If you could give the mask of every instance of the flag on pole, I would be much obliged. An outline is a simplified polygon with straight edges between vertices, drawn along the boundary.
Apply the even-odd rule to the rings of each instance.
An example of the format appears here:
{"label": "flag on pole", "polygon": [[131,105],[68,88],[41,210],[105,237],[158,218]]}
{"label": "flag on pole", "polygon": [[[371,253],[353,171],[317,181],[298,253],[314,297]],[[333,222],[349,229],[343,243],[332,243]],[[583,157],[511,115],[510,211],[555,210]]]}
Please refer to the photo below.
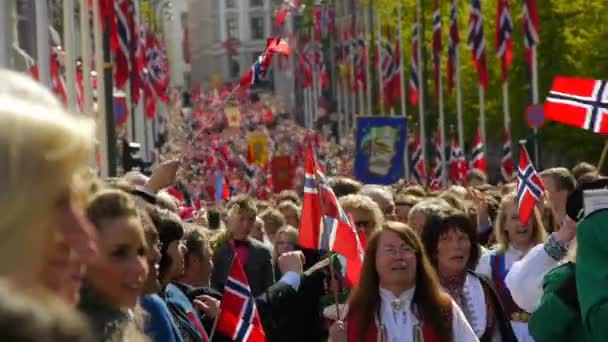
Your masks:
{"label": "flag on pole", "polygon": [[304,193],[299,239],[300,247],[327,251],[331,251],[343,255],[347,260],[346,277],[349,284],[357,285],[363,258],[364,248],[359,238],[359,234],[338,201],[325,176],[319,167],[312,151],[312,147],[308,144],[305,159],[305,170]]}
{"label": "flag on pole", "polygon": [[443,188],[443,179],[441,159],[441,135],[438,129],[435,140],[434,144],[433,155],[433,168],[431,172],[430,183],[429,185],[431,189],[435,191],[439,190]]}
{"label": "flag on pole", "polygon": [[524,38],[525,58],[529,66],[532,66],[532,48],[539,43],[539,18],[537,2],[536,0],[523,0],[522,19],[522,29]]}
{"label": "flag on pole", "polygon": [[513,161],[511,144],[511,140],[509,132],[505,128],[503,147],[502,146],[501,167],[501,174],[504,182],[508,182],[513,174]]}
{"label": "flag on pole", "polygon": [[450,5],[450,25],[448,39],[448,61],[447,66],[448,80],[448,92],[450,95],[454,87],[454,81],[456,69],[456,52],[458,48],[460,41],[458,23],[457,12],[458,0],[451,0]]}
{"label": "flag on pole", "polygon": [[471,0],[469,23],[468,42],[469,49],[472,49],[472,55],[473,63],[477,71],[480,85],[486,88],[488,85],[488,79],[486,57],[483,27],[483,18],[481,8],[481,0]]}
{"label": "flag on pole", "polygon": [[544,114],[550,119],[568,125],[591,131],[595,133],[608,134],[608,97],[608,81],[565,77],[559,76],[554,79],[553,85],[546,99],[544,106]]}
{"label": "flag on pole", "polygon": [[513,24],[509,7],[509,0],[499,0],[498,2],[496,18],[496,42],[497,56],[501,59],[502,81],[506,81],[508,77],[508,70],[512,62],[513,56],[512,40]]}
{"label": "flag on pole", "polygon": [[472,168],[475,168],[487,173],[487,164],[484,152],[484,147],[480,131],[478,131],[476,135],[472,150]]}
{"label": "flag on pole", "polygon": [[132,39],[131,29],[134,15],[131,0],[115,0],[114,3],[115,18],[116,22],[118,43],[118,48],[114,52],[114,75],[115,87],[119,89],[123,88],[129,78],[131,66],[130,59],[130,51],[132,43],[131,39]]}
{"label": "flag on pole", "polygon": [[267,45],[265,50],[257,59],[246,74],[240,79],[240,85],[244,87],[248,87],[255,84],[264,79],[266,72],[270,66],[274,54],[277,53],[289,56],[290,50],[288,43],[283,38],[269,38],[267,41]]}
{"label": "flag on pole", "polygon": [[459,184],[464,184],[465,178],[468,171],[468,167],[464,153],[455,136],[453,136],[451,140],[451,149],[450,164],[450,177],[454,183]]}
{"label": "flag on pole", "polygon": [[419,88],[420,82],[418,78],[419,72],[419,63],[417,54],[419,41],[419,27],[418,18],[415,19],[412,30],[412,52],[411,56],[410,77],[409,98],[410,104],[414,105],[418,105],[419,95],[420,95]]}
{"label": "flag on pole", "polygon": [[524,145],[522,145],[520,151],[517,185],[517,193],[519,217],[522,224],[527,224],[529,221],[534,211],[536,204],[540,199],[544,191],[544,185],[542,181],[529,158],[527,151]]}
{"label": "flag on pole", "polygon": [[234,257],[230,271],[224,287],[224,293],[220,304],[219,315],[217,323],[217,330],[227,336],[236,342],[265,342],[266,338],[259,314],[256,307],[254,298],[249,287],[248,280],[243,268],[238,258]]}
{"label": "flag on pole", "polygon": [[432,61],[433,59],[434,93],[435,97],[439,102],[439,86],[441,74],[441,64],[442,42],[442,37],[441,16],[439,2],[436,0],[435,3],[435,8],[433,14],[433,54]]}
{"label": "flag on pole", "polygon": [[426,175],[425,164],[424,159],[422,155],[422,148],[421,143],[420,134],[417,134],[415,140],[413,150],[411,154],[411,164],[410,162],[412,181],[424,186],[426,183]]}

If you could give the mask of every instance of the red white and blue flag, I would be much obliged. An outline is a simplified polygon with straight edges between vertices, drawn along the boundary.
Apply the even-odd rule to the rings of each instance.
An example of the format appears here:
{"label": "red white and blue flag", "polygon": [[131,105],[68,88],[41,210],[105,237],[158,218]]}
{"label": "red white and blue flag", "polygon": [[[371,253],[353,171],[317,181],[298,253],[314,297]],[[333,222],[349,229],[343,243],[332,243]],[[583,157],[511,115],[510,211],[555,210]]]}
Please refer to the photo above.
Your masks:
{"label": "red white and blue flag", "polygon": [[301,14],[302,6],[300,1],[288,1],[282,5],[277,12],[275,19],[276,26],[282,27],[284,23],[287,16],[292,13],[296,14]]}
{"label": "red white and blue flag", "polygon": [[512,147],[510,135],[508,130],[505,130],[504,139],[501,156],[501,174],[504,182],[508,182],[511,178],[513,174],[514,168],[513,170],[514,163],[513,165]]}
{"label": "red white and blue flag", "polygon": [[456,68],[456,54],[460,40],[459,33],[457,12],[458,8],[458,0],[451,0],[449,9],[450,25],[448,39],[448,56],[447,71],[448,75],[447,79],[448,87],[448,92],[450,95],[454,87],[454,83]]}
{"label": "red white and blue flag", "polygon": [[153,33],[148,32],[146,38],[146,48],[145,52],[146,54],[148,83],[150,82],[156,95],[159,100],[165,103],[169,103],[168,89],[169,91],[169,63],[166,50],[164,46],[156,37]]}
{"label": "red white and blue flag", "polygon": [[416,136],[411,156],[411,171],[412,181],[418,184],[422,185],[426,185],[426,172],[424,156],[422,154],[422,147],[420,139],[420,135]]}
{"label": "red white and blue flag", "polygon": [[443,173],[441,153],[441,137],[439,129],[435,139],[434,145],[433,158],[433,168],[431,172],[430,182],[429,187],[430,185],[431,190],[438,190],[442,189],[444,185],[443,182]]}
{"label": "red white and blue flag", "polygon": [[472,55],[473,63],[477,71],[480,85],[486,88],[488,85],[488,78],[486,56],[483,26],[483,19],[480,0],[471,0],[469,23],[468,42],[468,46],[472,51]]}
{"label": "red white and blue flag", "polygon": [[464,153],[456,138],[457,137],[452,137],[450,151],[451,149],[450,162],[450,177],[452,181],[456,184],[464,184],[465,178],[468,171],[468,167]]}
{"label": "red white and blue flag", "polygon": [[239,342],[265,342],[266,339],[262,324],[255,304],[255,300],[251,292],[245,272],[238,258],[234,257],[232,264],[231,269],[225,284],[224,291],[220,306],[220,311],[217,326],[218,331],[229,337],[234,341]]}
{"label": "red white and blue flag", "polygon": [[317,42],[323,38],[327,38],[331,33],[335,32],[334,25],[335,12],[333,6],[327,5],[314,5],[312,12],[313,19],[314,37]]}
{"label": "red white and blue flag", "polygon": [[311,146],[308,144],[305,159],[305,174],[303,203],[299,239],[299,245],[304,248],[326,251],[331,251],[343,255],[347,260],[346,280],[353,285],[358,283],[360,271],[362,264],[364,249],[358,233],[350,219],[339,203],[337,198],[315,159]]}
{"label": "red white and blue flag", "polygon": [[539,43],[539,18],[537,2],[536,0],[523,0],[522,19],[522,27],[524,39],[525,59],[529,66],[533,65],[532,64],[532,48]]}
{"label": "red white and blue flag", "polygon": [[420,82],[419,79],[419,70],[418,49],[418,45],[420,41],[419,23],[416,17],[412,30],[412,44],[411,63],[410,70],[409,93],[409,98],[410,104],[414,106],[418,104],[420,92],[419,91]]}
{"label": "red white and blue flag", "polygon": [[540,199],[544,191],[544,185],[542,181],[529,158],[527,151],[522,144],[520,151],[519,164],[517,179],[517,191],[518,209],[520,221],[523,224],[527,224],[529,221],[534,211],[536,204]]}
{"label": "red white and blue flag", "polygon": [[130,56],[132,41],[131,41],[133,37],[131,33],[134,11],[132,0],[114,0],[114,6],[116,25],[118,36],[118,48],[114,52],[114,74],[115,86],[119,89],[123,88],[129,78],[131,67]]}
{"label": "red white and blue flag", "polygon": [[498,2],[496,18],[496,42],[497,56],[501,59],[502,81],[506,81],[508,77],[508,71],[513,59],[512,36],[513,28],[513,24],[509,8],[509,0],[499,0]]}
{"label": "red white and blue flag", "polygon": [[396,81],[399,81],[398,77],[399,73],[399,63],[398,46],[393,46],[389,41],[385,41],[380,44],[379,57],[381,57],[375,61],[380,64],[382,74],[383,94],[385,103],[387,104],[388,108],[392,108],[395,93],[399,93],[394,91]]}
{"label": "red white and blue flag", "polygon": [[554,79],[553,85],[546,99],[544,106],[544,114],[550,119],[568,125],[591,131],[595,133],[608,134],[608,81],[563,77],[559,76]]}
{"label": "red white and blue flag", "polygon": [[438,102],[439,100],[439,86],[441,74],[441,55],[443,46],[442,43],[442,34],[441,15],[439,3],[437,0],[435,2],[435,8],[433,14],[433,47],[432,56],[433,66],[434,88],[434,95]]}
{"label": "red white and blue flag", "polygon": [[487,162],[485,157],[483,141],[479,130],[476,135],[472,150],[472,168],[478,169],[486,173],[487,171]]}
{"label": "red white and blue flag", "polygon": [[273,55],[277,53],[287,56],[289,56],[290,52],[289,46],[285,40],[281,38],[269,38],[267,41],[267,45],[265,50],[256,60],[249,70],[240,80],[240,85],[244,87],[249,87],[263,80],[268,69],[270,67]]}

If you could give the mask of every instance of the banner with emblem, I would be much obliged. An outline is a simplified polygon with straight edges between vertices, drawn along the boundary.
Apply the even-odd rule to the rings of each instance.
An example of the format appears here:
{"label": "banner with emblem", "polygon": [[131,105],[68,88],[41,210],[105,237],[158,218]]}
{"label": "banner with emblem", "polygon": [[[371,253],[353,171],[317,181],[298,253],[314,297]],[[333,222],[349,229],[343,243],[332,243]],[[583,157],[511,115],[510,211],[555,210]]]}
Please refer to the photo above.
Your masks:
{"label": "banner with emblem", "polygon": [[251,151],[251,155],[252,161],[256,164],[260,166],[265,166],[268,161],[268,141],[266,135],[262,133],[254,133],[249,136],[249,151]]}
{"label": "banner with emblem", "polygon": [[241,126],[242,119],[241,118],[241,114],[239,108],[235,106],[231,106],[233,107],[227,107],[224,109],[228,124],[229,127],[233,127],[237,128]]}
{"label": "banner with emblem", "polygon": [[273,188],[274,193],[278,193],[283,190],[289,190],[293,188],[293,180],[295,176],[293,173],[294,169],[291,165],[291,157],[288,155],[284,155],[280,156],[276,156],[272,158],[271,165],[272,182]]}
{"label": "banner with emblem", "polygon": [[395,183],[404,176],[404,155],[407,138],[407,122],[406,118],[400,117],[358,117],[357,122],[356,149],[355,166],[355,175],[357,179],[366,184],[376,184],[389,185]]}

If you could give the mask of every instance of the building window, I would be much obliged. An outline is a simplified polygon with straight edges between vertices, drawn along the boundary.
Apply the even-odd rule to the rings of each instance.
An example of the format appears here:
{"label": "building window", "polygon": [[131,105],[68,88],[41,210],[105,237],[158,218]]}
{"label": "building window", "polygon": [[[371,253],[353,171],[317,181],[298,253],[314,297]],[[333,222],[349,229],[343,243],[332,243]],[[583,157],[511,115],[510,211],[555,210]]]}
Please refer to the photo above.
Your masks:
{"label": "building window", "polygon": [[238,18],[236,17],[228,17],[226,20],[226,31],[227,39],[237,39],[239,38],[238,29]]}
{"label": "building window", "polygon": [[265,24],[264,17],[259,16],[261,17],[255,16],[257,17],[251,17],[250,21],[251,25],[251,39],[254,40],[260,40],[265,38]]}
{"label": "building window", "polygon": [[238,56],[231,56],[229,60],[229,72],[230,78],[236,78],[240,77],[240,64],[238,58]]}
{"label": "building window", "polygon": [[250,0],[250,7],[264,7],[264,0]]}
{"label": "building window", "polygon": [[226,8],[228,8],[233,9],[231,8],[236,8],[236,0],[225,0],[225,4]]}

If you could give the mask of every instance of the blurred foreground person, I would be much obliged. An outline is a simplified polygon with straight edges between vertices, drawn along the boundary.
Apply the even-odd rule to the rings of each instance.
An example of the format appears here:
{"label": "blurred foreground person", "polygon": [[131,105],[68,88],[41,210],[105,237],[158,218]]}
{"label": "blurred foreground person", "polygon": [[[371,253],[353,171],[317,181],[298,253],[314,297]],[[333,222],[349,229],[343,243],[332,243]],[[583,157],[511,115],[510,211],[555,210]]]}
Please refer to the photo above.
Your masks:
{"label": "blurred foreground person", "polygon": [[389,221],[383,225],[382,230],[376,232],[371,236],[366,252],[359,285],[352,294],[345,322],[337,322],[331,327],[330,342],[353,341],[438,341],[473,342],[478,340],[461,310],[441,288],[434,271],[415,232],[405,224]]}
{"label": "blurred foreground person", "polygon": [[[94,129],[92,120],[69,115],[51,93],[43,86],[27,76],[6,70],[0,70],[0,161],[0,206],[3,210],[0,223],[0,276],[6,276],[24,286],[40,285],[47,286],[54,292],[62,292],[62,280],[74,287],[79,288],[82,275],[80,267],[67,267],[75,257],[85,265],[95,254],[94,231],[84,215],[83,203],[79,201],[82,189],[78,173],[84,168],[92,152]],[[75,270],[74,274],[67,274],[66,269]],[[74,302],[77,298],[68,300]]]}
{"label": "blurred foreground person", "polygon": [[118,190],[104,190],[94,196],[87,210],[87,215],[96,227],[99,237],[99,255],[89,266],[79,308],[88,317],[91,327],[92,341],[135,341],[147,341],[146,337],[143,333],[143,318],[138,310],[134,310],[142,293],[148,275],[147,246],[143,228],[133,199],[125,192]]}

